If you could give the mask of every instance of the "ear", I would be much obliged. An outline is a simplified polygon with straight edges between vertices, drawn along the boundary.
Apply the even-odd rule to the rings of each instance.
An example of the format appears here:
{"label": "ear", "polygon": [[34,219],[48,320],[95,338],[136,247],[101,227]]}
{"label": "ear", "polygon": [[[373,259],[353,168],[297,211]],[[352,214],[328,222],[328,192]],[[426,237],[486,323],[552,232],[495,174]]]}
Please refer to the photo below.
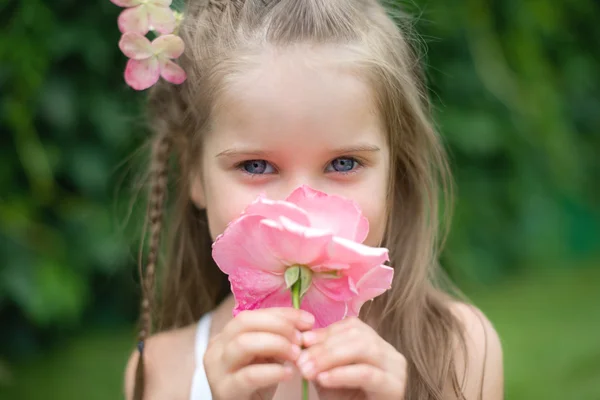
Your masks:
{"label": "ear", "polygon": [[190,174],[190,180],[189,185],[190,193],[190,197],[192,201],[198,209],[205,209],[206,207],[204,186],[203,182],[202,175],[199,169],[195,169],[197,170]]}

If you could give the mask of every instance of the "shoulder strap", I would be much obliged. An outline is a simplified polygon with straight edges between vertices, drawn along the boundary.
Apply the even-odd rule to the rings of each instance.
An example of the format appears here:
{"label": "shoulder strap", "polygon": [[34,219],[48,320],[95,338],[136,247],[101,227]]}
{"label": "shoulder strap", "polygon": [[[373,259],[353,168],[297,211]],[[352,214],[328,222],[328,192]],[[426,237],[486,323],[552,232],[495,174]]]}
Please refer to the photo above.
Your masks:
{"label": "shoulder strap", "polygon": [[206,313],[199,321],[197,327],[195,339],[195,358],[196,364],[192,382],[192,386],[190,396],[190,400],[212,400],[211,391],[207,380],[203,362],[204,355],[208,344],[210,332],[210,328],[212,317],[212,313]]}

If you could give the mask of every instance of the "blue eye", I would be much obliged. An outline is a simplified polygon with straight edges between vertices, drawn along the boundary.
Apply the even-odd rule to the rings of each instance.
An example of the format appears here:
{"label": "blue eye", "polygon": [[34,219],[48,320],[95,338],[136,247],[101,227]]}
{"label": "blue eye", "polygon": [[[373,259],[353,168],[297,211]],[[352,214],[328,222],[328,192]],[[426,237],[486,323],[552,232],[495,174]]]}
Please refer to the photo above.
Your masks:
{"label": "blue eye", "polygon": [[[355,167],[357,163],[357,162],[354,158],[350,158],[346,157],[347,158],[337,158],[333,160],[330,164],[330,167],[336,172],[348,172],[352,171]],[[328,171],[331,172],[330,168],[328,166]]]}
{"label": "blue eye", "polygon": [[240,167],[246,172],[250,174],[256,174],[256,175],[268,173],[273,173],[274,169],[269,163],[264,160],[249,160],[242,163]]}

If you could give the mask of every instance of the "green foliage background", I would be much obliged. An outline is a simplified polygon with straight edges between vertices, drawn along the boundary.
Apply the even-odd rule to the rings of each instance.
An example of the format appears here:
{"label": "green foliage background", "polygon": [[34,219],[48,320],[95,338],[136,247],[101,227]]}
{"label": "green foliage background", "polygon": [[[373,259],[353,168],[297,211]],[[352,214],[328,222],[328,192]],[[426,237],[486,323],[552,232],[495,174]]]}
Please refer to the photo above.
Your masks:
{"label": "green foliage background", "polygon": [[[600,25],[600,4],[591,0],[466,0],[459,2],[420,0],[400,6],[416,17],[415,24],[426,46],[424,54],[439,127],[449,147],[458,193],[453,226],[443,261],[450,274],[486,311],[503,337],[508,365],[531,365],[507,372],[507,389],[517,398],[600,398],[600,385],[591,386],[579,397],[572,397],[573,392],[542,391],[546,375],[537,380],[530,357],[547,357],[559,343],[536,340],[560,325],[566,314],[583,309],[573,331],[559,332],[560,347],[577,341],[578,351],[567,346],[561,368],[600,375],[600,344],[592,345],[590,327],[600,327],[600,273],[600,248]],[[89,382],[112,382],[103,398],[120,394],[120,371],[128,350],[137,306],[135,217],[126,218],[144,211],[144,204],[129,201],[137,190],[132,177],[143,159],[136,151],[147,135],[139,116],[144,96],[125,87],[122,77],[125,59],[118,50],[117,7],[107,1],[81,3],[70,0],[1,0],[0,11],[0,213],[0,398],[43,398],[34,391],[40,370],[55,370],[54,384],[73,370],[71,352],[96,360],[112,342],[119,349],[111,359],[86,372]],[[560,292],[572,293],[573,310],[539,300],[553,298]],[[76,382],[64,378],[62,399],[76,398]],[[537,303],[532,319],[511,311]],[[564,388],[571,375],[558,373],[556,380]],[[540,346],[535,354],[527,354],[528,346]]]}

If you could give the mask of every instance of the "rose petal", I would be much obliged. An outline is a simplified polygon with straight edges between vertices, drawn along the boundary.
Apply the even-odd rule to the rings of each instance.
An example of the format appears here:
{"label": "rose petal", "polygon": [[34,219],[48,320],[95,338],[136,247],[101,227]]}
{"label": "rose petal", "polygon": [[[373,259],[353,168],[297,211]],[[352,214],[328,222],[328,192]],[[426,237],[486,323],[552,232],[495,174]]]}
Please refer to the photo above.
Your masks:
{"label": "rose petal", "polygon": [[183,53],[185,45],[182,39],[175,35],[170,34],[157,37],[152,41],[152,45],[155,54],[158,54],[162,57],[173,59],[178,58]]}
{"label": "rose petal", "polygon": [[176,19],[174,14],[172,10],[168,7],[160,6],[156,6],[148,4],[146,5],[149,21],[149,26],[151,30],[154,30],[162,34],[169,34],[173,32],[175,28],[176,23]]}
{"label": "rose petal", "polygon": [[268,241],[268,245],[275,256],[288,266],[296,264],[304,265],[308,266],[321,264],[325,258],[328,245],[332,239],[332,235],[328,232],[320,230],[311,229],[295,223],[285,217],[281,217],[278,223],[271,220],[263,219],[261,222],[264,234],[264,239]]}
{"label": "rose petal", "polygon": [[187,77],[185,71],[179,66],[172,61],[168,60],[161,60],[161,76],[166,80],[174,84],[180,84],[184,82]]}
{"label": "rose petal", "polygon": [[141,0],[109,0],[113,3],[118,6],[126,8],[133,7],[137,6],[137,5],[141,4]]}
{"label": "rose petal", "polygon": [[286,201],[293,203],[307,212],[310,219],[310,225],[315,228],[327,229],[334,233],[334,235],[361,243],[364,241],[367,236],[369,228],[368,220],[362,214],[355,202],[335,195],[328,195],[304,185],[291,192]]}
{"label": "rose petal", "polygon": [[315,265],[311,266],[311,270],[315,272],[334,272],[348,269],[349,265],[346,263],[336,263],[331,260],[328,259],[319,265]]}
{"label": "rose petal", "polygon": [[309,218],[306,212],[294,204],[283,201],[276,201],[270,200],[261,196],[257,200],[252,203],[245,209],[244,214],[249,214],[260,215],[268,219],[277,220],[281,215],[298,224],[306,226],[310,226]]}
{"label": "rose petal", "polygon": [[124,54],[128,57],[135,60],[140,60],[148,58],[153,55],[153,49],[149,40],[144,36],[140,34],[136,33],[124,33],[119,42],[119,47]]}
{"label": "rose petal", "polygon": [[346,239],[339,237],[334,237],[328,249],[328,257],[336,264],[358,264],[379,265],[384,263],[389,260],[389,251],[385,248],[378,248],[372,247]]}
{"label": "rose petal", "polygon": [[132,8],[128,8],[121,12],[118,18],[118,25],[121,32],[125,33],[129,32],[138,33],[145,36],[149,30],[149,20],[147,11],[145,5],[139,5]]}
{"label": "rose petal", "polygon": [[[231,284],[231,289],[236,301],[236,305],[234,311],[234,315],[244,310],[251,310],[265,307],[265,301],[272,301],[273,297],[271,295],[275,292],[285,288],[285,283],[282,275],[278,276],[261,270],[249,268],[239,268],[229,275],[229,280]],[[287,290],[289,298],[289,290]]]}
{"label": "rose petal", "polygon": [[393,279],[394,271],[391,267],[381,265],[370,270],[360,279],[356,285],[359,294],[351,300],[348,311],[348,316],[358,316],[360,309],[364,303],[382,294],[386,291],[391,288],[391,283]]}
{"label": "rose petal", "polygon": [[347,307],[346,302],[342,302],[334,301],[325,295],[313,285],[309,289],[302,301],[300,308],[311,313],[315,316],[315,329],[325,327],[344,318],[347,312]]}
{"label": "rose petal", "polygon": [[263,217],[252,215],[244,215],[231,223],[226,229],[224,233],[217,238],[213,244],[212,255],[219,268],[226,274],[234,274],[237,270],[245,268],[255,269],[274,273],[283,274],[286,267],[271,251],[272,239],[264,233],[263,225],[261,223]]}
{"label": "rose petal", "polygon": [[351,278],[354,282],[358,282],[363,276],[374,267],[382,264],[389,260],[388,250],[385,248],[374,248],[342,238],[334,237],[328,248],[328,260],[320,267],[320,271],[335,270],[342,270],[343,274]]}
{"label": "rose petal", "polygon": [[338,301],[349,301],[357,295],[356,289],[351,285],[347,276],[336,277],[326,274],[319,274],[317,273],[313,275],[312,282],[324,295],[333,300]]}
{"label": "rose petal", "polygon": [[159,80],[160,73],[158,60],[154,57],[143,60],[129,60],[125,70],[125,82],[131,87],[136,90],[143,90],[148,88],[155,84]]}
{"label": "rose petal", "polygon": [[267,296],[263,300],[260,305],[260,308],[281,307],[292,307],[292,302],[291,291],[283,285]]}

